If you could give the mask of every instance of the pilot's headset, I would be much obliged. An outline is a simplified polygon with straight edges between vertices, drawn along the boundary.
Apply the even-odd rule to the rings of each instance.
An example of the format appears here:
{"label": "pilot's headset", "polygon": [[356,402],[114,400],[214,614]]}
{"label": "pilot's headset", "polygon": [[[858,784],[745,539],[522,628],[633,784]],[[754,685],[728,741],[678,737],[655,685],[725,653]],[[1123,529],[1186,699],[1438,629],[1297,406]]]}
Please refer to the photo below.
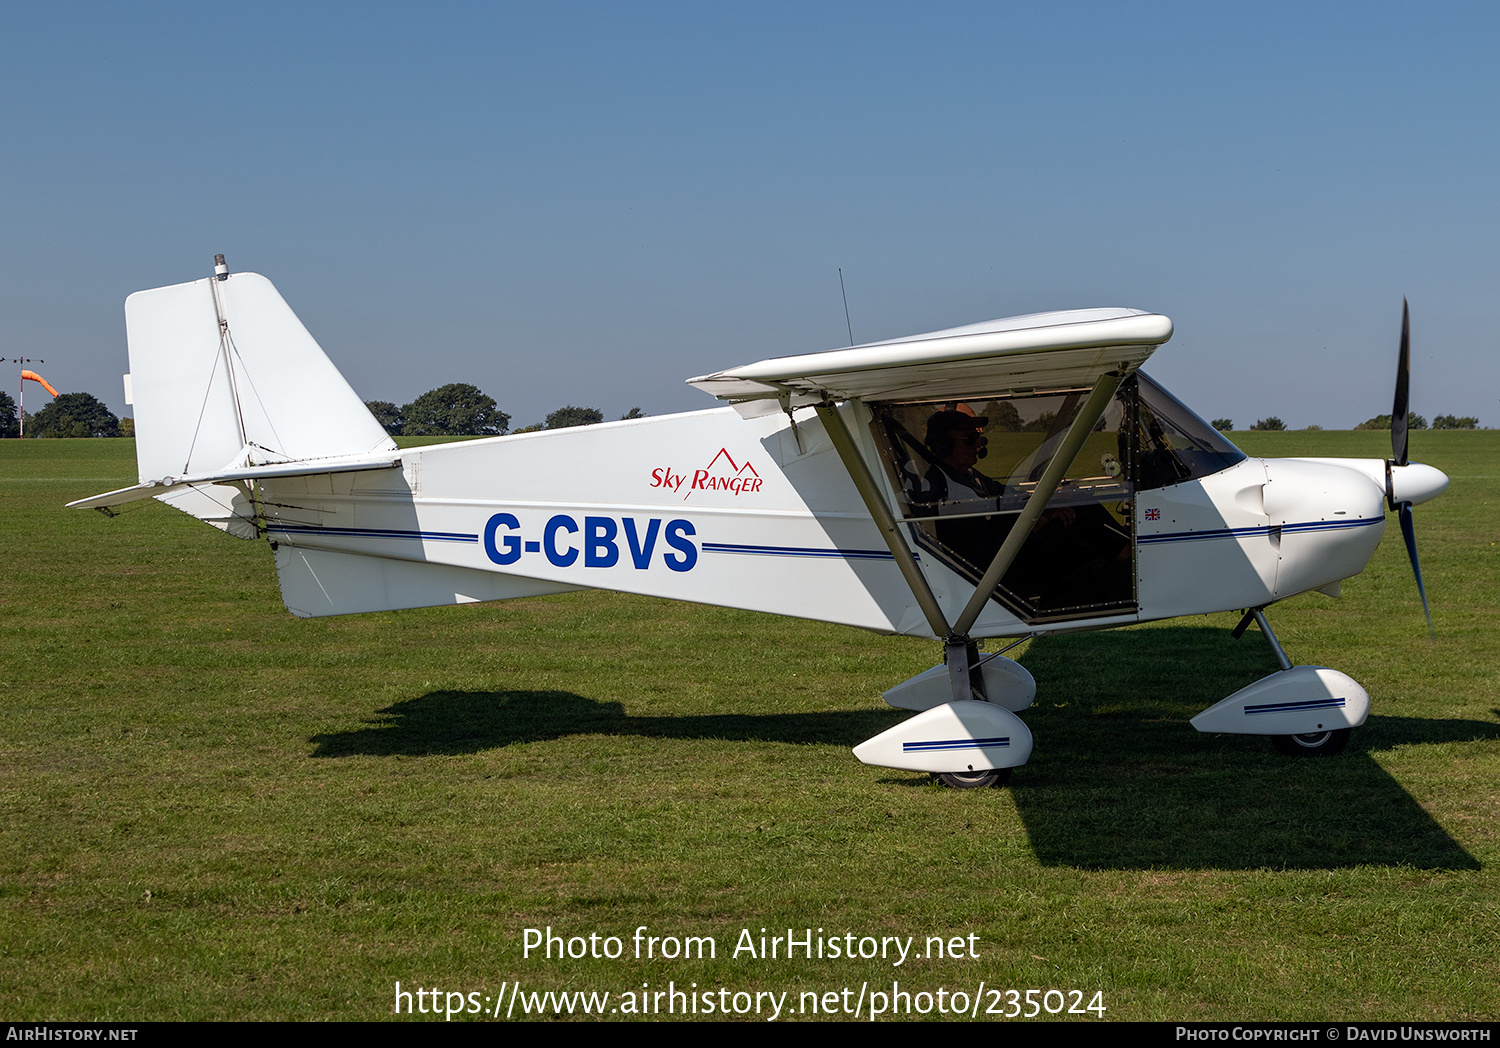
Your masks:
{"label": "pilot's headset", "polygon": [[928,419],[926,444],[938,458],[946,458],[954,449],[954,432],[978,432],[977,456],[980,460],[987,456],[988,437],[981,432],[990,419],[952,409],[938,411]]}

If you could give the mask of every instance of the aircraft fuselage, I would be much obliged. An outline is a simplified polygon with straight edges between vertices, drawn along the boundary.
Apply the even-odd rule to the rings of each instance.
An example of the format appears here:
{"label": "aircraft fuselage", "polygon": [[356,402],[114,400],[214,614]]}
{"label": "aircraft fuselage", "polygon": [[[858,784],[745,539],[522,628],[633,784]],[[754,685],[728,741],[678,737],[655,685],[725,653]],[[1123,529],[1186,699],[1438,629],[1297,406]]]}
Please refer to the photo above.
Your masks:
{"label": "aircraft fuselage", "polygon": [[[321,615],[601,588],[819,619],[884,633],[932,635],[817,417],[800,411],[795,430],[784,414],[745,421],[728,408],[566,430],[405,449],[399,469],[268,480],[262,483],[262,520],[274,545],[287,606],[298,615]],[[1385,530],[1384,493],[1367,474],[1383,462],[1246,459],[1209,475],[1133,493],[1129,506],[1134,606],[1033,622],[994,599],[971,630],[976,638],[1093,628],[1267,604],[1359,573]],[[936,555],[923,552],[920,567],[945,611],[956,616],[974,585]],[[872,465],[879,459],[859,404],[842,408]]]}

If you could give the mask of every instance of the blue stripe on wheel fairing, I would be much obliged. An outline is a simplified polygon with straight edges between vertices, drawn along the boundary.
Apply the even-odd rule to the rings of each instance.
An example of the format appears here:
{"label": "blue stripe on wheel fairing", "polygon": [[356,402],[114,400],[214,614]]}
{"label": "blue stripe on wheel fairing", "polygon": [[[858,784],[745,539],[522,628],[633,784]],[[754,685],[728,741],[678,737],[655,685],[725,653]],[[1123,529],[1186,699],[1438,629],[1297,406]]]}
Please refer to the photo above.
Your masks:
{"label": "blue stripe on wheel fairing", "polygon": [[947,740],[939,740],[903,743],[903,752],[920,752],[974,748],[1001,748],[1010,746],[1010,737],[990,737]]}
{"label": "blue stripe on wheel fairing", "polygon": [[1342,697],[1281,703],[1248,705],[1243,709],[1244,715],[1253,715],[1286,712],[1293,712],[1320,709],[1343,708],[1346,704],[1346,699]]}

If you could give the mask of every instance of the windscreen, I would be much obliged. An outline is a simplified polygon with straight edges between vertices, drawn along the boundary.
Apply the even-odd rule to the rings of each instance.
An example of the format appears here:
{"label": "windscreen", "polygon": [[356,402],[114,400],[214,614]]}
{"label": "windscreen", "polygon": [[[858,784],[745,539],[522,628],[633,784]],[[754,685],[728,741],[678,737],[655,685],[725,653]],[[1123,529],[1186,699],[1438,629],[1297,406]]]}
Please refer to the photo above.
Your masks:
{"label": "windscreen", "polygon": [[1138,444],[1136,452],[1137,482],[1140,489],[1151,489],[1210,475],[1244,460],[1247,456],[1175,397],[1144,374],[1138,373],[1134,382],[1137,388]]}

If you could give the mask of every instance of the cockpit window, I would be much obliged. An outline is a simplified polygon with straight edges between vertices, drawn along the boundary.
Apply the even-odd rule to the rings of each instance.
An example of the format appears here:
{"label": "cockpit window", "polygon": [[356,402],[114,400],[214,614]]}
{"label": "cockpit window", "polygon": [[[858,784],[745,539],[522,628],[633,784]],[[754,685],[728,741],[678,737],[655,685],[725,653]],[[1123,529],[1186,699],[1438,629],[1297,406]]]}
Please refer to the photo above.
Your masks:
{"label": "cockpit window", "polygon": [[1144,374],[1138,373],[1133,382],[1137,389],[1138,443],[1136,457],[1138,487],[1143,490],[1161,487],[1218,472],[1245,459],[1246,455],[1167,391]]}
{"label": "cockpit window", "polygon": [[[976,583],[1011,530],[1089,392],[1074,390],[1027,396],[877,405],[875,427],[889,475],[902,495],[901,516],[912,523],[918,544]],[[1130,397],[1116,397],[1090,433],[1002,582],[996,598],[1028,622],[1119,613],[1134,607],[1133,487],[1129,457]]]}
{"label": "cockpit window", "polygon": [[[1247,457],[1150,378],[1138,373],[1125,381],[1087,438],[994,596],[1028,623],[1117,614],[1135,608],[1134,502],[1135,492],[1208,476]],[[1004,541],[1089,393],[1085,388],[997,398],[874,404],[874,430],[889,477],[900,495],[899,516],[910,524],[919,545],[977,584]]]}

